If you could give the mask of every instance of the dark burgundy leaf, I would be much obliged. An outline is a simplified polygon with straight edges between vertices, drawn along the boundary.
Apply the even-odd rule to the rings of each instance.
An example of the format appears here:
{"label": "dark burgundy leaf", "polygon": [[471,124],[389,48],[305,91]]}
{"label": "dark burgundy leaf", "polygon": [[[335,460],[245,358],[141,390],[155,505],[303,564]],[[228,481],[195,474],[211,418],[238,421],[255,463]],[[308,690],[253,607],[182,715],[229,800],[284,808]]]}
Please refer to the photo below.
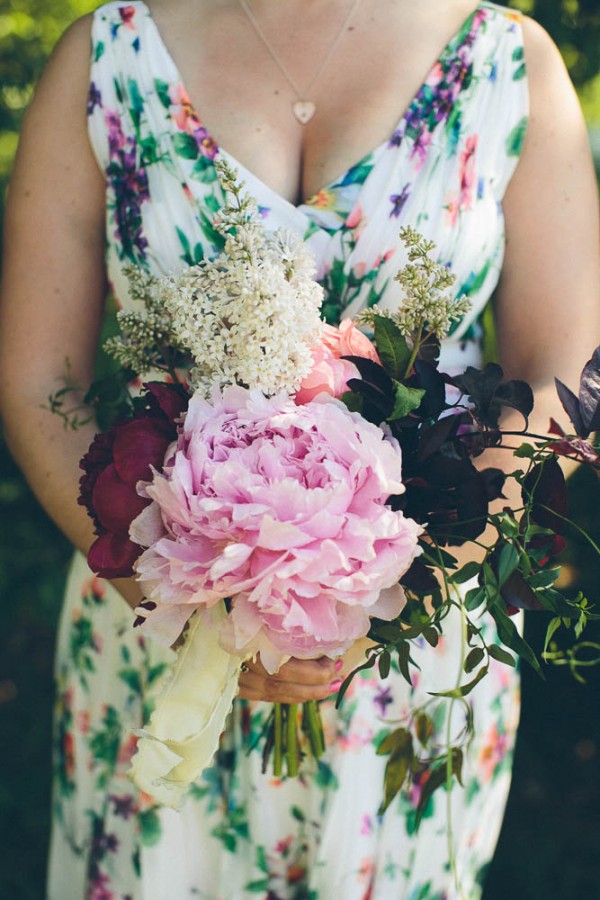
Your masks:
{"label": "dark burgundy leaf", "polygon": [[523,482],[522,495],[525,503],[531,495],[533,502],[531,513],[532,520],[542,527],[546,527],[557,533],[561,533],[564,527],[564,519],[568,513],[568,493],[564,475],[557,459],[553,457],[535,465],[525,477]]}
{"label": "dark burgundy leaf", "polygon": [[585,438],[589,434],[584,425],[579,406],[579,400],[571,390],[559,380],[555,378],[555,385],[560,400],[575,429],[577,435]]}
{"label": "dark burgundy leaf", "polygon": [[100,576],[108,579],[129,577],[133,576],[133,565],[142,552],[142,548],[132,542],[125,536],[109,533],[104,533],[92,545],[88,553],[88,564],[91,570]]}
{"label": "dark burgundy leaf", "polygon": [[494,403],[498,402],[503,405],[513,408],[520,412],[526,420],[527,420],[533,408],[534,400],[532,389],[525,381],[517,380],[507,380],[499,384],[494,395]]}
{"label": "dark burgundy leaf", "polygon": [[371,384],[385,394],[393,395],[394,390],[392,380],[383,367],[379,364],[367,358],[358,356],[350,355],[341,358],[351,362],[355,365],[364,381]]}
{"label": "dark burgundy leaf", "polygon": [[440,343],[438,339],[434,337],[430,337],[426,342],[419,347],[418,354],[418,359],[428,363],[434,364],[437,368],[437,363],[440,353]]}
{"label": "dark burgundy leaf", "polygon": [[420,595],[433,593],[439,590],[439,584],[431,569],[424,564],[421,560],[415,559],[408,571],[403,575],[400,582],[406,589],[411,590]]}
{"label": "dark burgundy leaf", "polygon": [[501,589],[501,595],[507,607],[535,611],[543,610],[545,608],[538,599],[532,588],[528,585],[523,576],[519,571],[515,571],[507,579]]}
{"label": "dark burgundy leaf", "polygon": [[488,501],[493,501],[504,496],[502,492],[506,477],[503,471],[499,469],[490,467],[480,472],[485,488]]}
{"label": "dark burgundy leaf", "polygon": [[461,392],[469,397],[473,405],[475,414],[479,420],[491,427],[497,427],[499,410],[489,410],[495,392],[503,377],[503,372],[500,366],[494,363],[488,363],[482,371],[470,366],[463,373],[450,379],[450,383],[454,384]]}
{"label": "dark burgundy leaf", "polygon": [[581,434],[584,438],[588,436],[590,432],[600,429],[600,346],[595,350],[591,359],[586,363],[581,376],[579,395],[579,408],[584,425],[588,430],[587,434]]}
{"label": "dark burgundy leaf", "polygon": [[392,412],[394,405],[394,401],[393,396],[384,393],[372,384],[360,379],[350,379],[347,383],[347,387],[352,391],[359,394],[364,398],[365,402],[362,412],[363,416],[368,420],[377,424],[386,419]]}
{"label": "dark burgundy leaf", "polygon": [[445,442],[455,437],[458,428],[462,421],[462,417],[458,415],[447,415],[430,427],[423,428],[420,434],[418,452],[420,460],[425,460],[440,449]]}
{"label": "dark burgundy leaf", "polygon": [[420,415],[427,417],[436,418],[447,408],[446,403],[445,379],[431,363],[419,359],[415,361],[414,369],[417,377],[413,385],[413,380],[409,381],[411,385],[424,389],[426,393],[419,408]]}

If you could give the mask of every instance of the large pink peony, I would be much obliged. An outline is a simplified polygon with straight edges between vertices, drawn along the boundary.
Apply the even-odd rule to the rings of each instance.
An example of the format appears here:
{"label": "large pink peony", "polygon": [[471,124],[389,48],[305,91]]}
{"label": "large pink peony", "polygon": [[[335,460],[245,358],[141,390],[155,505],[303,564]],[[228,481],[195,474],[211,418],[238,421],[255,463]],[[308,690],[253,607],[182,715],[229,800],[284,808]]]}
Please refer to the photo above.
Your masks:
{"label": "large pink peony", "polygon": [[405,599],[398,582],[418,553],[419,525],[385,505],[389,495],[402,493],[400,448],[382,432],[335,400],[298,406],[287,396],[266,398],[259,392],[231,386],[208,402],[196,395],[191,401],[175,453],[144,491],[153,501],[132,524],[131,538],[147,548],[135,566],[147,597],[158,605],[148,613],[144,629],[163,642],[173,643],[194,610],[229,597],[232,605],[221,640],[229,650],[245,655],[259,652],[264,665],[273,672],[290,656],[304,658],[340,654],[369,630],[369,616],[391,619],[401,611]]}
{"label": "large pink peony", "polygon": [[370,359],[380,365],[380,359],[374,346],[368,338],[359,330],[351,319],[344,319],[338,328],[328,325],[324,326],[321,341],[312,349],[313,367],[302,383],[295,397],[296,404],[304,404],[309,402],[321,392],[339,398],[348,390],[347,383],[350,379],[360,377],[358,370],[352,362],[341,357],[350,356],[357,356]]}

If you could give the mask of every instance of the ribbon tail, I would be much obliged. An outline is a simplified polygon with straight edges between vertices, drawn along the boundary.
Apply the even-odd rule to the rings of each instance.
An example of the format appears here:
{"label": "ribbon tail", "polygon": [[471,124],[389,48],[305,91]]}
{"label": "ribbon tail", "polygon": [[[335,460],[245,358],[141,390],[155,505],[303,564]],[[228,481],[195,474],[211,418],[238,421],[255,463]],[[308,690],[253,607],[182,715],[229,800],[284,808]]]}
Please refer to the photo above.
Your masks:
{"label": "ribbon tail", "polygon": [[191,618],[184,645],[179,648],[171,673],[160,694],[148,725],[136,733],[139,737],[137,751],[133,757],[129,775],[138,788],[153,797],[160,804],[179,809],[190,784],[212,763],[237,691],[242,658],[227,653],[219,644],[219,635],[227,614],[224,603],[220,602],[209,609],[197,610]]}

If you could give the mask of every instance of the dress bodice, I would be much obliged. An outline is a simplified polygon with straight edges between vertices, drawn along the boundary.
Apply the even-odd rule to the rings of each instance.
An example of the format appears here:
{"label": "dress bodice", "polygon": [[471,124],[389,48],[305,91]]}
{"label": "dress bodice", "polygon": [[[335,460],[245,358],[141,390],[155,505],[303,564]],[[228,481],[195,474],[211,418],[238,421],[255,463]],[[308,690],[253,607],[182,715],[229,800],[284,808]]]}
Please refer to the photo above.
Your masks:
{"label": "dress bodice", "polygon": [[520,16],[486,1],[479,4],[441,52],[389,138],[335,180],[297,207],[282,197],[220,147],[202,123],[201,111],[193,108],[179,73],[144,2],[137,0],[126,5],[115,1],[97,9],[93,27],[93,56],[88,110],[90,139],[107,185],[107,261],[109,277],[120,304],[129,305],[122,267],[129,262],[145,266],[158,273],[174,271],[217,252],[220,240],[211,223],[223,200],[213,164],[219,154],[233,163],[258,203],[267,227],[287,227],[303,235],[315,255],[319,279],[325,288],[324,312],[332,323],[373,303],[392,310],[401,302],[400,286],[393,278],[405,260],[398,230],[408,223],[437,244],[439,258],[457,275],[457,289],[471,298],[472,308],[444,344],[442,362],[447,370],[478,362],[481,348],[479,318],[498,281],[504,253],[503,196],[520,154],[526,129],[528,102]]}

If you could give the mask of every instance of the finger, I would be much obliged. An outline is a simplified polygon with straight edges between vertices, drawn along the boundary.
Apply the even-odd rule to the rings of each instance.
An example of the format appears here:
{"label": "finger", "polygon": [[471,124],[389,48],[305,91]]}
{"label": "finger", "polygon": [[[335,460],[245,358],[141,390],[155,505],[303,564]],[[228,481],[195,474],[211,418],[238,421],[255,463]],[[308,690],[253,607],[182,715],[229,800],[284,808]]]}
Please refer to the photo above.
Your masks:
{"label": "finger", "polygon": [[322,700],[338,690],[341,682],[337,679],[326,684],[310,685],[299,683],[279,681],[272,676],[263,676],[254,670],[242,674],[239,681],[239,695],[242,699],[257,700],[284,703],[298,703],[313,700]]}
{"label": "finger", "polygon": [[269,675],[259,659],[254,662],[248,660],[245,665],[252,671],[281,682],[301,683],[307,685],[326,685],[333,679],[341,667],[341,660],[335,660],[324,657],[313,660],[304,660],[293,658],[284,664],[276,673]]}

